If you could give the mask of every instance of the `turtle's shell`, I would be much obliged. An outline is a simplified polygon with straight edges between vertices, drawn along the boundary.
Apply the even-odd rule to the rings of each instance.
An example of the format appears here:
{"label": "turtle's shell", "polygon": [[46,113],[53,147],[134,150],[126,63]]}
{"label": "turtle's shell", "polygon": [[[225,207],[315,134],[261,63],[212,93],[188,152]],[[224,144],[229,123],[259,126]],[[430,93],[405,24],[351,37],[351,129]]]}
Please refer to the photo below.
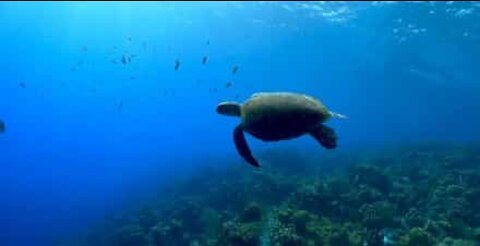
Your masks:
{"label": "turtle's shell", "polygon": [[293,93],[281,92],[273,93],[256,93],[243,104],[241,109],[242,125],[245,131],[260,139],[273,141],[293,138],[304,134],[310,131],[328,119],[330,116],[328,109],[318,100],[306,95]]}

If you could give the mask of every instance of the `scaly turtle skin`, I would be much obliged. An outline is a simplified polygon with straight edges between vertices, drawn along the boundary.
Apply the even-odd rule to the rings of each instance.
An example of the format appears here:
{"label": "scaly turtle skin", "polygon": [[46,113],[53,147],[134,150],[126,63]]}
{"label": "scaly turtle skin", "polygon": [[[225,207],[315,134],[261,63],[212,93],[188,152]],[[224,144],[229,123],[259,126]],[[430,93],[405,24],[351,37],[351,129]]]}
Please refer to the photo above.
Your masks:
{"label": "scaly turtle skin", "polygon": [[331,117],[345,119],[346,117],[340,114],[329,111],[320,101],[309,96],[301,94],[286,92],[274,92],[270,93],[254,93],[243,105],[236,102],[226,102],[220,103],[217,107],[218,114],[241,117],[241,123],[234,129],[234,141],[238,152],[247,162],[256,167],[260,166],[258,162],[252,155],[243,133],[247,132],[253,136],[264,141],[273,141],[286,140],[299,137],[305,134],[309,134],[317,140],[323,146],[328,149],[336,148],[336,142],[337,138],[334,130],[322,124]]}

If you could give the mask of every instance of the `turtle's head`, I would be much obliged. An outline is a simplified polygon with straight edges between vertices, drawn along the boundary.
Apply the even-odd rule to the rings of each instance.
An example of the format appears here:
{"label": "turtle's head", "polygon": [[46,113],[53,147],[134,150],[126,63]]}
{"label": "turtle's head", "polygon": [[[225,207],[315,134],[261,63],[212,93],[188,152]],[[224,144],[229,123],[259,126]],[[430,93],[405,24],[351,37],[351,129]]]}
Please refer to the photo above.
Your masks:
{"label": "turtle's head", "polygon": [[216,111],[220,114],[230,116],[241,116],[241,106],[239,103],[235,102],[221,102],[217,107]]}

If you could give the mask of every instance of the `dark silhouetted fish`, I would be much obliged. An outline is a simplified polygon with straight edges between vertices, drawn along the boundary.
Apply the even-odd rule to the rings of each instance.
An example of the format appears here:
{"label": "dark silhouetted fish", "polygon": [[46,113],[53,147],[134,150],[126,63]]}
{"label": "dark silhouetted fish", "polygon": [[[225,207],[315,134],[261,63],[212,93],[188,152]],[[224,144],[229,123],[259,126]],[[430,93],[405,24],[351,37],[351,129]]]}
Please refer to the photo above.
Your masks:
{"label": "dark silhouetted fish", "polygon": [[239,68],[238,66],[234,66],[232,70],[232,74],[236,74],[238,72]]}
{"label": "dark silhouetted fish", "polygon": [[0,119],[0,134],[4,133],[5,132],[6,128],[4,121]]}
{"label": "dark silhouetted fish", "polygon": [[208,59],[207,55],[206,57],[205,55],[202,60],[202,64],[205,65],[207,63]]}
{"label": "dark silhouetted fish", "polygon": [[129,63],[130,62],[130,58],[128,56],[124,55],[123,54],[121,62],[125,65]]}
{"label": "dark silhouetted fish", "polygon": [[207,40],[206,43],[206,45],[210,45],[210,40]]}
{"label": "dark silhouetted fish", "polygon": [[227,82],[225,85],[226,88],[230,88],[233,84],[232,82]]}
{"label": "dark silhouetted fish", "polygon": [[26,88],[26,84],[24,82],[20,82],[22,83],[19,83],[19,86],[24,89]]}
{"label": "dark silhouetted fish", "polygon": [[177,71],[180,67],[181,63],[179,59],[178,58],[175,62],[174,70]]}
{"label": "dark silhouetted fish", "polygon": [[120,100],[119,104],[118,102],[118,106],[117,109],[118,107],[118,111],[122,111],[123,107],[123,100]]}

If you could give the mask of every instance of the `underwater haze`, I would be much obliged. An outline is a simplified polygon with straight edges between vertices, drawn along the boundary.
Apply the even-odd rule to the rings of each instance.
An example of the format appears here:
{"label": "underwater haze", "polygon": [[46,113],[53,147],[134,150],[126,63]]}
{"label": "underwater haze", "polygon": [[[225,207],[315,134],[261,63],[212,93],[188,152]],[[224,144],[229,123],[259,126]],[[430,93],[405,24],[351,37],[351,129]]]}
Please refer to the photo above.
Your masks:
{"label": "underwater haze", "polygon": [[[480,2],[236,2],[0,2],[0,47],[2,75],[0,79],[0,170],[0,246],[59,245],[59,241],[82,234],[110,215],[164,196],[168,186],[205,170],[221,170],[232,168],[240,173],[252,173],[253,168],[238,155],[233,140],[233,131],[241,119],[219,115],[215,108],[222,101],[244,101],[257,92],[289,91],[307,94],[319,99],[331,110],[348,116],[347,120],[330,119],[326,124],[333,128],[338,136],[338,148],[326,150],[308,136],[272,143],[264,142],[247,135],[252,152],[275,166],[274,160],[268,160],[269,149],[298,150],[305,157],[335,153],[348,155],[348,149],[422,143],[459,144],[477,142],[480,138]],[[139,243],[107,243],[103,245],[144,245]],[[227,243],[218,245],[256,245]]]}

